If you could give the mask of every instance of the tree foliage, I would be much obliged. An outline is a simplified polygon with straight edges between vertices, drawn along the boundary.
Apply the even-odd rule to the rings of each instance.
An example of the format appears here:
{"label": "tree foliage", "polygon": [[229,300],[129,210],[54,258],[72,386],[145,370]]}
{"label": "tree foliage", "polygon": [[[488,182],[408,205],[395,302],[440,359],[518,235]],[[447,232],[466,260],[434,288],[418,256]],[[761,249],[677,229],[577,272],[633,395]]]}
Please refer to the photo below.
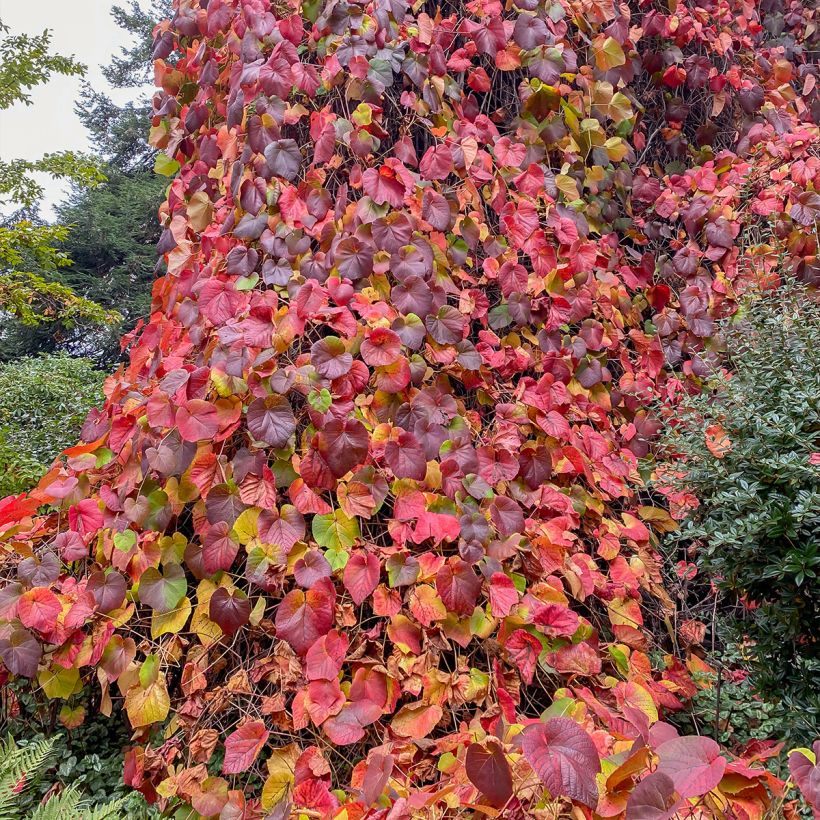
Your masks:
{"label": "tree foliage", "polygon": [[[51,153],[36,161],[17,160],[0,162],[0,207],[13,207],[16,211],[0,223],[0,311],[27,325],[50,323],[58,319],[69,328],[79,321],[95,323],[113,323],[120,318],[118,314],[76,294],[55,279],[56,271],[70,263],[68,257],[54,246],[66,237],[66,227],[41,225],[32,215],[44,190],[32,174],[39,172],[87,186],[98,185],[104,178],[94,159],[72,152]],[[30,104],[29,89],[48,80],[52,74],[76,75],[84,73],[85,67],[73,59],[49,53],[50,34],[47,30],[40,36],[9,35],[7,27],[0,23],[0,92],[0,112],[19,102]]]}
{"label": "tree foliage", "polygon": [[8,109],[16,103],[32,104],[29,90],[48,81],[54,73],[68,76],[85,74],[86,67],[73,58],[50,53],[51,33],[46,29],[42,34],[33,36],[24,34],[10,35],[9,28],[0,22],[0,33],[4,35],[0,41],[0,110]]}
{"label": "tree foliage", "polygon": [[681,458],[686,465],[674,485],[674,500],[685,505],[688,492],[698,500],[674,541],[684,547],[696,546],[699,564],[720,588],[744,602],[737,631],[753,642],[746,652],[760,689],[782,701],[797,723],[815,735],[820,725],[820,703],[817,682],[820,672],[820,363],[815,346],[820,335],[820,307],[812,293],[789,285],[757,298],[724,331],[730,373],[717,373],[708,389],[690,397],[678,407],[666,441],[672,463]]}
{"label": "tree foliage", "polygon": [[488,816],[672,817],[677,812],[762,817],[784,784],[763,767],[760,748],[729,756],[709,737],[681,737],[665,719],[697,691],[693,674],[708,671],[695,641],[684,642],[663,577],[657,537],[676,525],[665,508],[649,505],[639,465],[659,427],[653,407],[673,404],[719,360],[714,327],[737,310],[744,291],[782,270],[808,280],[817,275],[818,158],[817,67],[807,59],[815,12],[796,3],[784,11],[725,0],[706,8],[683,2],[668,10],[602,2],[409,4],[398,0],[362,4],[180,0],[155,33],[156,81],[150,133],[158,172],[170,177],[159,244],[168,272],[154,284],[150,318],[127,337],[129,360],[106,384],[106,403],[35,490],[0,505],[4,578],[0,657],[9,675],[35,680],[49,698],[70,702],[86,680],[99,684],[103,712],[122,702],[135,733],[125,760],[125,781],[170,812],[188,806],[201,815],[354,818]]}
{"label": "tree foliage", "polygon": [[[76,109],[96,148],[111,166],[123,172],[146,170],[152,161],[154,151],[145,141],[146,122],[150,114],[150,101],[146,96],[119,106],[107,94],[84,83]],[[156,22],[170,16],[170,2],[166,0],[153,0],[148,5],[131,0],[126,6],[112,6],[112,15],[119,26],[131,36],[131,44],[123,48],[102,71],[113,88],[140,87],[152,79],[153,30]]]}
{"label": "tree foliage", "polygon": [[[14,322],[0,329],[0,360],[58,351],[92,358],[102,367],[110,367],[122,357],[119,342],[122,328],[130,328],[149,315],[151,285],[156,269],[156,245],[160,232],[156,214],[168,181],[152,173],[154,149],[145,142],[145,125],[150,113],[150,101],[146,95],[119,106],[107,95],[84,82],[76,111],[88,132],[96,153],[103,161],[104,181],[96,185],[74,184],[67,199],[57,210],[62,229],[55,247],[63,259],[71,259],[71,265],[40,272],[41,277],[57,282],[108,311],[116,311],[121,320],[114,325],[90,321],[61,321],[59,317],[46,325]],[[168,13],[167,3],[157,2],[147,11],[136,2],[127,7],[114,6],[112,12],[117,22],[132,36],[133,45],[124,48],[103,71],[115,88],[145,84],[150,72],[154,22]]]}

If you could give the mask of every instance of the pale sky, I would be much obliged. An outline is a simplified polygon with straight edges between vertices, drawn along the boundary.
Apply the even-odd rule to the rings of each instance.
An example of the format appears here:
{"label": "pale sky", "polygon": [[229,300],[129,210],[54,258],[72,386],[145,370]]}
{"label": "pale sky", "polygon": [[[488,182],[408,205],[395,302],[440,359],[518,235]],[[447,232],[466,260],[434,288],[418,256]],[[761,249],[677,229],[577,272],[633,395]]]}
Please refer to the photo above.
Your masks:
{"label": "pale sky", "polygon": [[[39,34],[47,28],[52,30],[53,52],[74,56],[88,67],[86,78],[96,88],[110,90],[100,70],[121,47],[129,43],[129,35],[117,26],[110,15],[113,0],[0,0],[0,19],[15,33]],[[63,150],[91,150],[85,130],[73,109],[80,90],[80,79],[54,75],[49,82],[32,90],[33,105],[20,104],[0,113],[0,157],[4,160],[19,158],[35,160],[46,153]],[[47,218],[52,216],[52,207],[61,200],[66,186],[43,177],[46,196],[42,212]],[[119,104],[138,95],[136,90],[115,90],[110,94]]]}

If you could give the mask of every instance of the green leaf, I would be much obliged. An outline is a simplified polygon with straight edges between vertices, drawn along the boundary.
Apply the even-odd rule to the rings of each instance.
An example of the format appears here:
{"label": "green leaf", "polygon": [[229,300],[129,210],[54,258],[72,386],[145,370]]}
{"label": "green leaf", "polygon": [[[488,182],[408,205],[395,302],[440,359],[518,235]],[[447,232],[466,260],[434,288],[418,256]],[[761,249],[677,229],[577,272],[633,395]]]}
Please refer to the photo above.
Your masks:
{"label": "green leaf", "polygon": [[154,172],[157,174],[168,177],[172,177],[176,175],[180,168],[179,162],[163,153],[157,154],[154,166]]}
{"label": "green leaf", "polygon": [[347,550],[353,546],[360,535],[359,525],[357,519],[348,517],[342,510],[338,509],[332,513],[314,516],[312,523],[312,533],[317,544],[330,550]]}

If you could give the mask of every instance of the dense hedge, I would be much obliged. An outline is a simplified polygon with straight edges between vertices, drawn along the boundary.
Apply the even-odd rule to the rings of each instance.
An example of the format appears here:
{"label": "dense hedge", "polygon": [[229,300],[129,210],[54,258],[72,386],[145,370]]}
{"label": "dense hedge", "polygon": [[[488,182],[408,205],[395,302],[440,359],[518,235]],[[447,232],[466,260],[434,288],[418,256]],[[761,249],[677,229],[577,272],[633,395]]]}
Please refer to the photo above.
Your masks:
{"label": "dense hedge", "polygon": [[163,151],[156,168],[174,177],[160,212],[168,274],[155,283],[151,320],[128,337],[131,362],[106,384],[106,407],[88,418],[80,442],[34,491],[0,507],[6,543],[0,655],[10,674],[35,678],[47,697],[69,699],[87,678],[100,685],[104,710],[122,697],[138,743],[126,757],[125,780],[162,805],[187,804],[204,816],[328,817],[556,816],[665,817],[687,804],[701,816],[761,816],[780,787],[755,754],[727,760],[709,738],[680,738],[662,718],[696,692],[690,673],[705,666],[679,639],[656,548],[657,534],[675,525],[665,510],[646,504],[638,465],[659,425],[649,409],[710,371],[715,321],[733,312],[740,294],[786,267],[802,279],[816,278],[817,159],[817,68],[805,54],[817,23],[810,8],[734,2],[618,5],[584,0],[445,3],[180,0],[173,20],[158,27],[152,144]]}
{"label": "dense hedge", "polygon": [[666,460],[677,467],[684,458],[687,469],[669,484],[693,493],[698,505],[688,511],[681,529],[670,542],[687,551],[694,546],[703,576],[724,591],[727,603],[741,602],[724,621],[735,629],[735,641],[748,644],[745,650],[757,687],[791,714],[793,734],[810,743],[820,732],[820,532],[820,358],[816,349],[820,331],[820,305],[813,294],[789,284],[750,304],[722,334],[730,354],[731,374],[716,372],[705,390],[679,405],[666,437]]}

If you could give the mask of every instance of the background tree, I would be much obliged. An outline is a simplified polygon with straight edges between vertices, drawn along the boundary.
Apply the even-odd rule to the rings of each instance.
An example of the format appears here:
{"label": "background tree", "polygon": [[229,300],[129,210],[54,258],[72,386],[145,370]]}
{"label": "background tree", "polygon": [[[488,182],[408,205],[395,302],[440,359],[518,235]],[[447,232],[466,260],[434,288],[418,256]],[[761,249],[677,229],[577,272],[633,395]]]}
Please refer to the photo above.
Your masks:
{"label": "background tree", "polygon": [[[58,323],[66,327],[76,327],[79,323],[110,324],[119,319],[119,314],[111,308],[105,308],[78,294],[59,281],[59,271],[71,264],[67,253],[55,247],[67,238],[67,228],[63,225],[44,225],[35,214],[43,191],[32,174],[39,171],[87,188],[99,185],[105,178],[95,160],[74,152],[59,152],[47,155],[36,161],[17,160],[0,162],[0,205],[9,215],[0,220],[0,311],[28,326]],[[0,22],[0,111],[20,102],[31,104],[30,89],[49,80],[53,74],[82,75],[86,68],[73,58],[50,53],[51,34],[47,31],[35,36],[10,34],[8,27]]]}
{"label": "background tree", "polygon": [[[105,178],[93,187],[79,182],[73,185],[66,201],[57,208],[59,222],[70,229],[51,230],[50,239],[61,259],[71,258],[71,267],[41,264],[37,267],[40,276],[54,281],[122,318],[117,326],[103,326],[84,317],[52,323],[48,328],[13,322],[0,331],[0,359],[10,360],[43,352],[60,351],[93,358],[100,367],[109,367],[120,358],[119,335],[148,313],[156,264],[156,246],[160,233],[157,210],[168,180],[152,173],[154,151],[147,143],[144,129],[150,113],[150,98],[144,93],[136,100],[119,106],[107,94],[84,83],[76,111],[88,131]],[[132,0],[129,6],[115,6],[111,12],[119,24],[134,38],[102,71],[114,88],[142,86],[150,80],[152,31],[156,21],[169,14],[170,3],[157,0],[146,6]]]}

